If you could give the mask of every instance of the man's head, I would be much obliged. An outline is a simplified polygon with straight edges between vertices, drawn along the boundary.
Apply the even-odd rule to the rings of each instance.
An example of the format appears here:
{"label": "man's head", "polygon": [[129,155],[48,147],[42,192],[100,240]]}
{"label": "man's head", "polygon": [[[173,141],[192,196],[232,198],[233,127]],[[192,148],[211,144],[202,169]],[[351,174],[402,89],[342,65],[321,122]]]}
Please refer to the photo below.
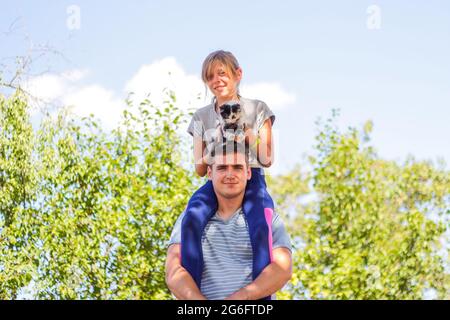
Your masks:
{"label": "man's head", "polygon": [[248,163],[248,149],[241,143],[231,141],[219,145],[214,148],[212,155],[214,159],[213,163],[208,166],[207,177],[212,181],[216,195],[228,199],[234,198],[243,195],[247,182],[251,177],[251,170]]}

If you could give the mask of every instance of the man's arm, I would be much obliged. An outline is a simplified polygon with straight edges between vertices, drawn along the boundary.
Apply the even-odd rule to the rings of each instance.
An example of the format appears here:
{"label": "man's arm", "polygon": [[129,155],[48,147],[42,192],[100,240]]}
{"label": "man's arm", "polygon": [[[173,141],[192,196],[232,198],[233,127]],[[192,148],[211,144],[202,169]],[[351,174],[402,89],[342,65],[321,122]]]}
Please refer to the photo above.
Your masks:
{"label": "man's arm", "polygon": [[195,282],[189,273],[186,269],[182,267],[180,259],[180,252],[181,248],[180,244],[173,244],[169,247],[166,262],[166,283],[170,291],[174,294],[177,299],[184,300],[207,300],[201,293]]}
{"label": "man's arm", "polygon": [[291,279],[292,273],[292,262],[291,253],[289,249],[282,247],[273,249],[273,261],[267,266],[253,282],[234,293],[225,299],[228,300],[256,300],[271,295],[280,289]]}

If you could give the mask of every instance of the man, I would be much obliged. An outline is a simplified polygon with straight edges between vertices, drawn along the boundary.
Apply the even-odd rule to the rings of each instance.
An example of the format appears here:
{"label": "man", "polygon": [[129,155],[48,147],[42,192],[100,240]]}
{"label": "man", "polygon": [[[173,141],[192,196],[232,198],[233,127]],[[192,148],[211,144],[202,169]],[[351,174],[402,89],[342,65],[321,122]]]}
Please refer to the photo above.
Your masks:
{"label": "man", "polygon": [[279,216],[275,214],[271,217],[270,236],[271,260],[259,274],[256,278],[252,278],[252,270],[255,248],[256,244],[251,242],[249,231],[249,220],[243,212],[242,207],[246,185],[252,174],[248,162],[248,153],[238,144],[232,142],[221,146],[215,153],[213,164],[208,167],[207,171],[208,177],[212,182],[218,202],[218,210],[210,219],[202,232],[201,242],[202,256],[203,260],[200,287],[194,279],[191,274],[181,263],[181,228],[184,212],[178,219],[174,227],[170,241],[166,263],[166,284],[177,299],[217,299],[250,300],[261,299],[272,295],[284,286],[291,277],[292,271],[291,246],[289,237]]}

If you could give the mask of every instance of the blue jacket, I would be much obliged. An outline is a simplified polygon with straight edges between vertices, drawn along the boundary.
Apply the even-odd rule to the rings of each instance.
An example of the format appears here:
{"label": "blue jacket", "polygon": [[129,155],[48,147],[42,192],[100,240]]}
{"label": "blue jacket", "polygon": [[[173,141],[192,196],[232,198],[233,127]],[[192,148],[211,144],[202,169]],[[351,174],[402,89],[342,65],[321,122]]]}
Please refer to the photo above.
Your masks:
{"label": "blue jacket", "polygon": [[[211,197],[211,191],[215,195],[211,181],[209,181],[193,195],[188,204],[185,216],[182,221],[181,228],[181,264],[191,275],[198,287],[201,288],[201,281],[204,263],[201,240],[203,232],[208,222],[217,210],[217,200],[215,196]],[[242,209],[247,221],[252,248],[253,256],[253,263],[252,276],[253,280],[257,278],[264,268],[270,264],[273,259],[272,254],[272,221],[273,209],[268,207],[264,207],[262,201],[251,201],[251,199],[258,199],[262,192],[260,188],[247,188]],[[263,299],[270,300],[270,296]]]}

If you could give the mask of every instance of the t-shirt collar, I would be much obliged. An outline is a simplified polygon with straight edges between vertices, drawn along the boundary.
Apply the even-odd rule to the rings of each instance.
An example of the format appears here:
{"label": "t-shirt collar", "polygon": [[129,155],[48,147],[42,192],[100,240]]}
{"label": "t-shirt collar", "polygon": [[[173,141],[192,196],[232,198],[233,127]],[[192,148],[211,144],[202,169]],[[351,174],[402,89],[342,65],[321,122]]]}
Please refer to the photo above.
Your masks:
{"label": "t-shirt collar", "polygon": [[231,221],[242,212],[242,207],[240,207],[234,212],[236,213],[234,213],[227,219],[226,220],[221,217],[218,212],[217,210],[216,214],[216,217],[220,220],[225,223],[229,223]]}

